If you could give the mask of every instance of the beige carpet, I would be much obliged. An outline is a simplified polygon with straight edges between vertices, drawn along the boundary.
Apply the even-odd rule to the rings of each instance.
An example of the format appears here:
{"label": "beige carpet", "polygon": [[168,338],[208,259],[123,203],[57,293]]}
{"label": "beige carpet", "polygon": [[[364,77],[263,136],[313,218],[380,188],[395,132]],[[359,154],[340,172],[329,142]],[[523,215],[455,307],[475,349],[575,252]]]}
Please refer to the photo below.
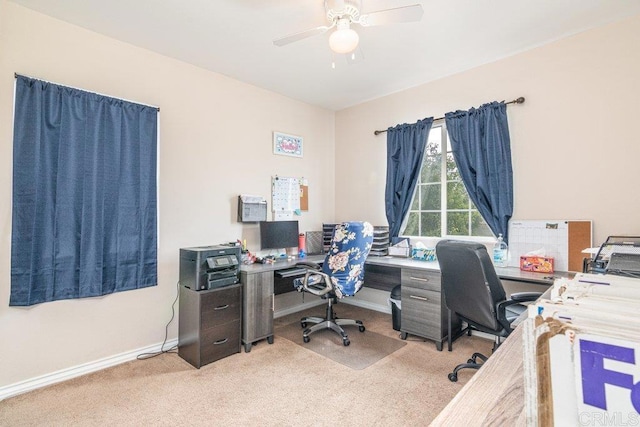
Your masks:
{"label": "beige carpet", "polygon": [[303,331],[299,319],[287,325],[276,328],[275,333],[276,337],[283,337],[299,345],[308,350],[313,351],[336,362],[340,363],[352,369],[359,370],[364,369],[406,345],[406,343],[398,338],[391,338],[367,329],[365,323],[365,332],[360,332],[357,326],[344,326],[345,331],[351,343],[349,346],[344,346],[340,335],[333,331],[328,329],[317,331],[311,334],[309,343],[304,343],[302,335]]}
{"label": "beige carpet", "polygon": [[[448,382],[447,374],[455,364],[463,362],[475,351],[490,352],[492,341],[464,336],[455,343],[453,352],[438,352],[432,342],[409,336],[405,346],[362,370],[354,370],[276,335],[274,345],[261,341],[248,353],[239,353],[205,366],[197,370],[173,353],[142,361],[134,361],[8,399],[0,402],[0,426],[212,426],[240,425],[273,426],[333,426],[340,425],[369,426],[428,425],[476,371],[461,372],[457,383]],[[338,314],[346,318],[359,318],[365,322],[367,330],[395,339],[399,334],[391,328],[391,315],[340,304]],[[317,309],[276,319],[276,328],[293,322],[302,315],[318,313]],[[357,355],[358,349],[354,341],[348,348]]]}

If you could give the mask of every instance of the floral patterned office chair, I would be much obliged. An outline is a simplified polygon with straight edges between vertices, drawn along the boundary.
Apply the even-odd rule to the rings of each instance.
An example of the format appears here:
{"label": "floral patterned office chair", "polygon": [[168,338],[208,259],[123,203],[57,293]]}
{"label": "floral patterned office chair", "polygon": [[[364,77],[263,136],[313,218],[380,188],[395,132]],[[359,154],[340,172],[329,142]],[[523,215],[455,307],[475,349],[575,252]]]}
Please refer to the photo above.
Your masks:
{"label": "floral patterned office chair", "polygon": [[[294,280],[294,287],[300,292],[305,291],[319,296],[328,301],[325,317],[306,317],[301,319],[301,326],[305,329],[303,333],[303,339],[305,343],[310,341],[309,335],[317,330],[330,329],[341,335],[344,346],[348,346],[350,342],[342,326],[349,325],[357,325],[361,333],[366,330],[361,320],[337,319],[332,307],[340,298],[353,296],[361,289],[364,279],[364,264],[372,246],[373,236],[373,226],[367,222],[344,222],[336,226],[331,243],[329,252],[326,256],[322,267],[315,263],[303,262],[297,264],[307,270],[305,276]],[[314,323],[311,327],[307,328],[308,323]]]}

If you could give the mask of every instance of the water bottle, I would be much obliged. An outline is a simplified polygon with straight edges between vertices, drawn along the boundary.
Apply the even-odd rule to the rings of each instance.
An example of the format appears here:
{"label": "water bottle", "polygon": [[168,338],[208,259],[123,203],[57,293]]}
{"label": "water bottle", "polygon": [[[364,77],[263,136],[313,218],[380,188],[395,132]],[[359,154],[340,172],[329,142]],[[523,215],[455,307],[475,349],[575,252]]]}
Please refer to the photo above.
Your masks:
{"label": "water bottle", "polygon": [[303,233],[299,233],[298,253],[298,257],[301,258],[305,258],[306,256],[306,241],[305,234]]}
{"label": "water bottle", "polygon": [[507,245],[504,241],[501,233],[500,233],[496,242],[493,249],[493,262],[496,267],[507,267],[508,261],[508,249]]}

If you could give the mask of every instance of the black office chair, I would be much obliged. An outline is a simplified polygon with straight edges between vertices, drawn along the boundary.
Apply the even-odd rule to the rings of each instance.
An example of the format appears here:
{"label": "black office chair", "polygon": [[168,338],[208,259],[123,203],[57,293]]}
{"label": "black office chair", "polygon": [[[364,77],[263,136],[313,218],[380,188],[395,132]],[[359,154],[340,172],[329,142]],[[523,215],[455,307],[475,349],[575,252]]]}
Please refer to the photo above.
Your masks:
{"label": "black office chair", "polygon": [[[473,329],[494,335],[495,339],[493,351],[499,346],[502,338],[508,336],[512,331],[512,322],[520,316],[527,308],[519,303],[537,300],[542,293],[532,292],[513,293],[508,300],[505,291],[484,245],[479,243],[451,240],[442,240],[436,246],[436,253],[441,272],[442,287],[445,303],[449,311],[449,351],[451,351],[451,316],[453,312],[468,325],[466,329],[470,334]],[[455,367],[448,377],[450,381],[456,382],[458,372],[463,368],[479,369],[488,357],[480,353],[474,353],[468,361]]]}
{"label": "black office chair", "polygon": [[[301,319],[301,325],[304,330],[302,340],[306,343],[310,341],[310,334],[319,330],[330,329],[341,335],[344,347],[350,345],[350,341],[342,326],[357,325],[360,332],[364,332],[365,328],[361,320],[357,320],[337,318],[333,308],[340,298],[353,296],[363,287],[364,275],[364,263],[372,247],[373,235],[373,226],[367,222],[344,222],[336,226],[329,251],[322,266],[312,263],[297,263],[307,270],[305,276],[294,280],[294,287],[300,292],[308,292],[327,300],[326,316],[322,317],[317,316],[305,317]],[[314,325],[307,328],[309,323]]]}

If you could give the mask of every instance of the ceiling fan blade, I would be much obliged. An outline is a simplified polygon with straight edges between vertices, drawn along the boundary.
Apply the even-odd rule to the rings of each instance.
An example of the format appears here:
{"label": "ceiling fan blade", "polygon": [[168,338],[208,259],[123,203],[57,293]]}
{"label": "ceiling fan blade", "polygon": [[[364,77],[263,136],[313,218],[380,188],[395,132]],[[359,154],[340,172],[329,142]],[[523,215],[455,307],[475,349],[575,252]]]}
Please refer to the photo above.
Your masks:
{"label": "ceiling fan blade", "polygon": [[329,30],[333,26],[321,26],[315,28],[292,34],[273,40],[273,45],[280,47],[309,37],[322,34]]}
{"label": "ceiling fan blade", "polygon": [[378,11],[361,16],[358,23],[363,26],[372,26],[389,24],[394,23],[399,23],[420,21],[423,14],[423,9],[421,3],[413,5]]}

